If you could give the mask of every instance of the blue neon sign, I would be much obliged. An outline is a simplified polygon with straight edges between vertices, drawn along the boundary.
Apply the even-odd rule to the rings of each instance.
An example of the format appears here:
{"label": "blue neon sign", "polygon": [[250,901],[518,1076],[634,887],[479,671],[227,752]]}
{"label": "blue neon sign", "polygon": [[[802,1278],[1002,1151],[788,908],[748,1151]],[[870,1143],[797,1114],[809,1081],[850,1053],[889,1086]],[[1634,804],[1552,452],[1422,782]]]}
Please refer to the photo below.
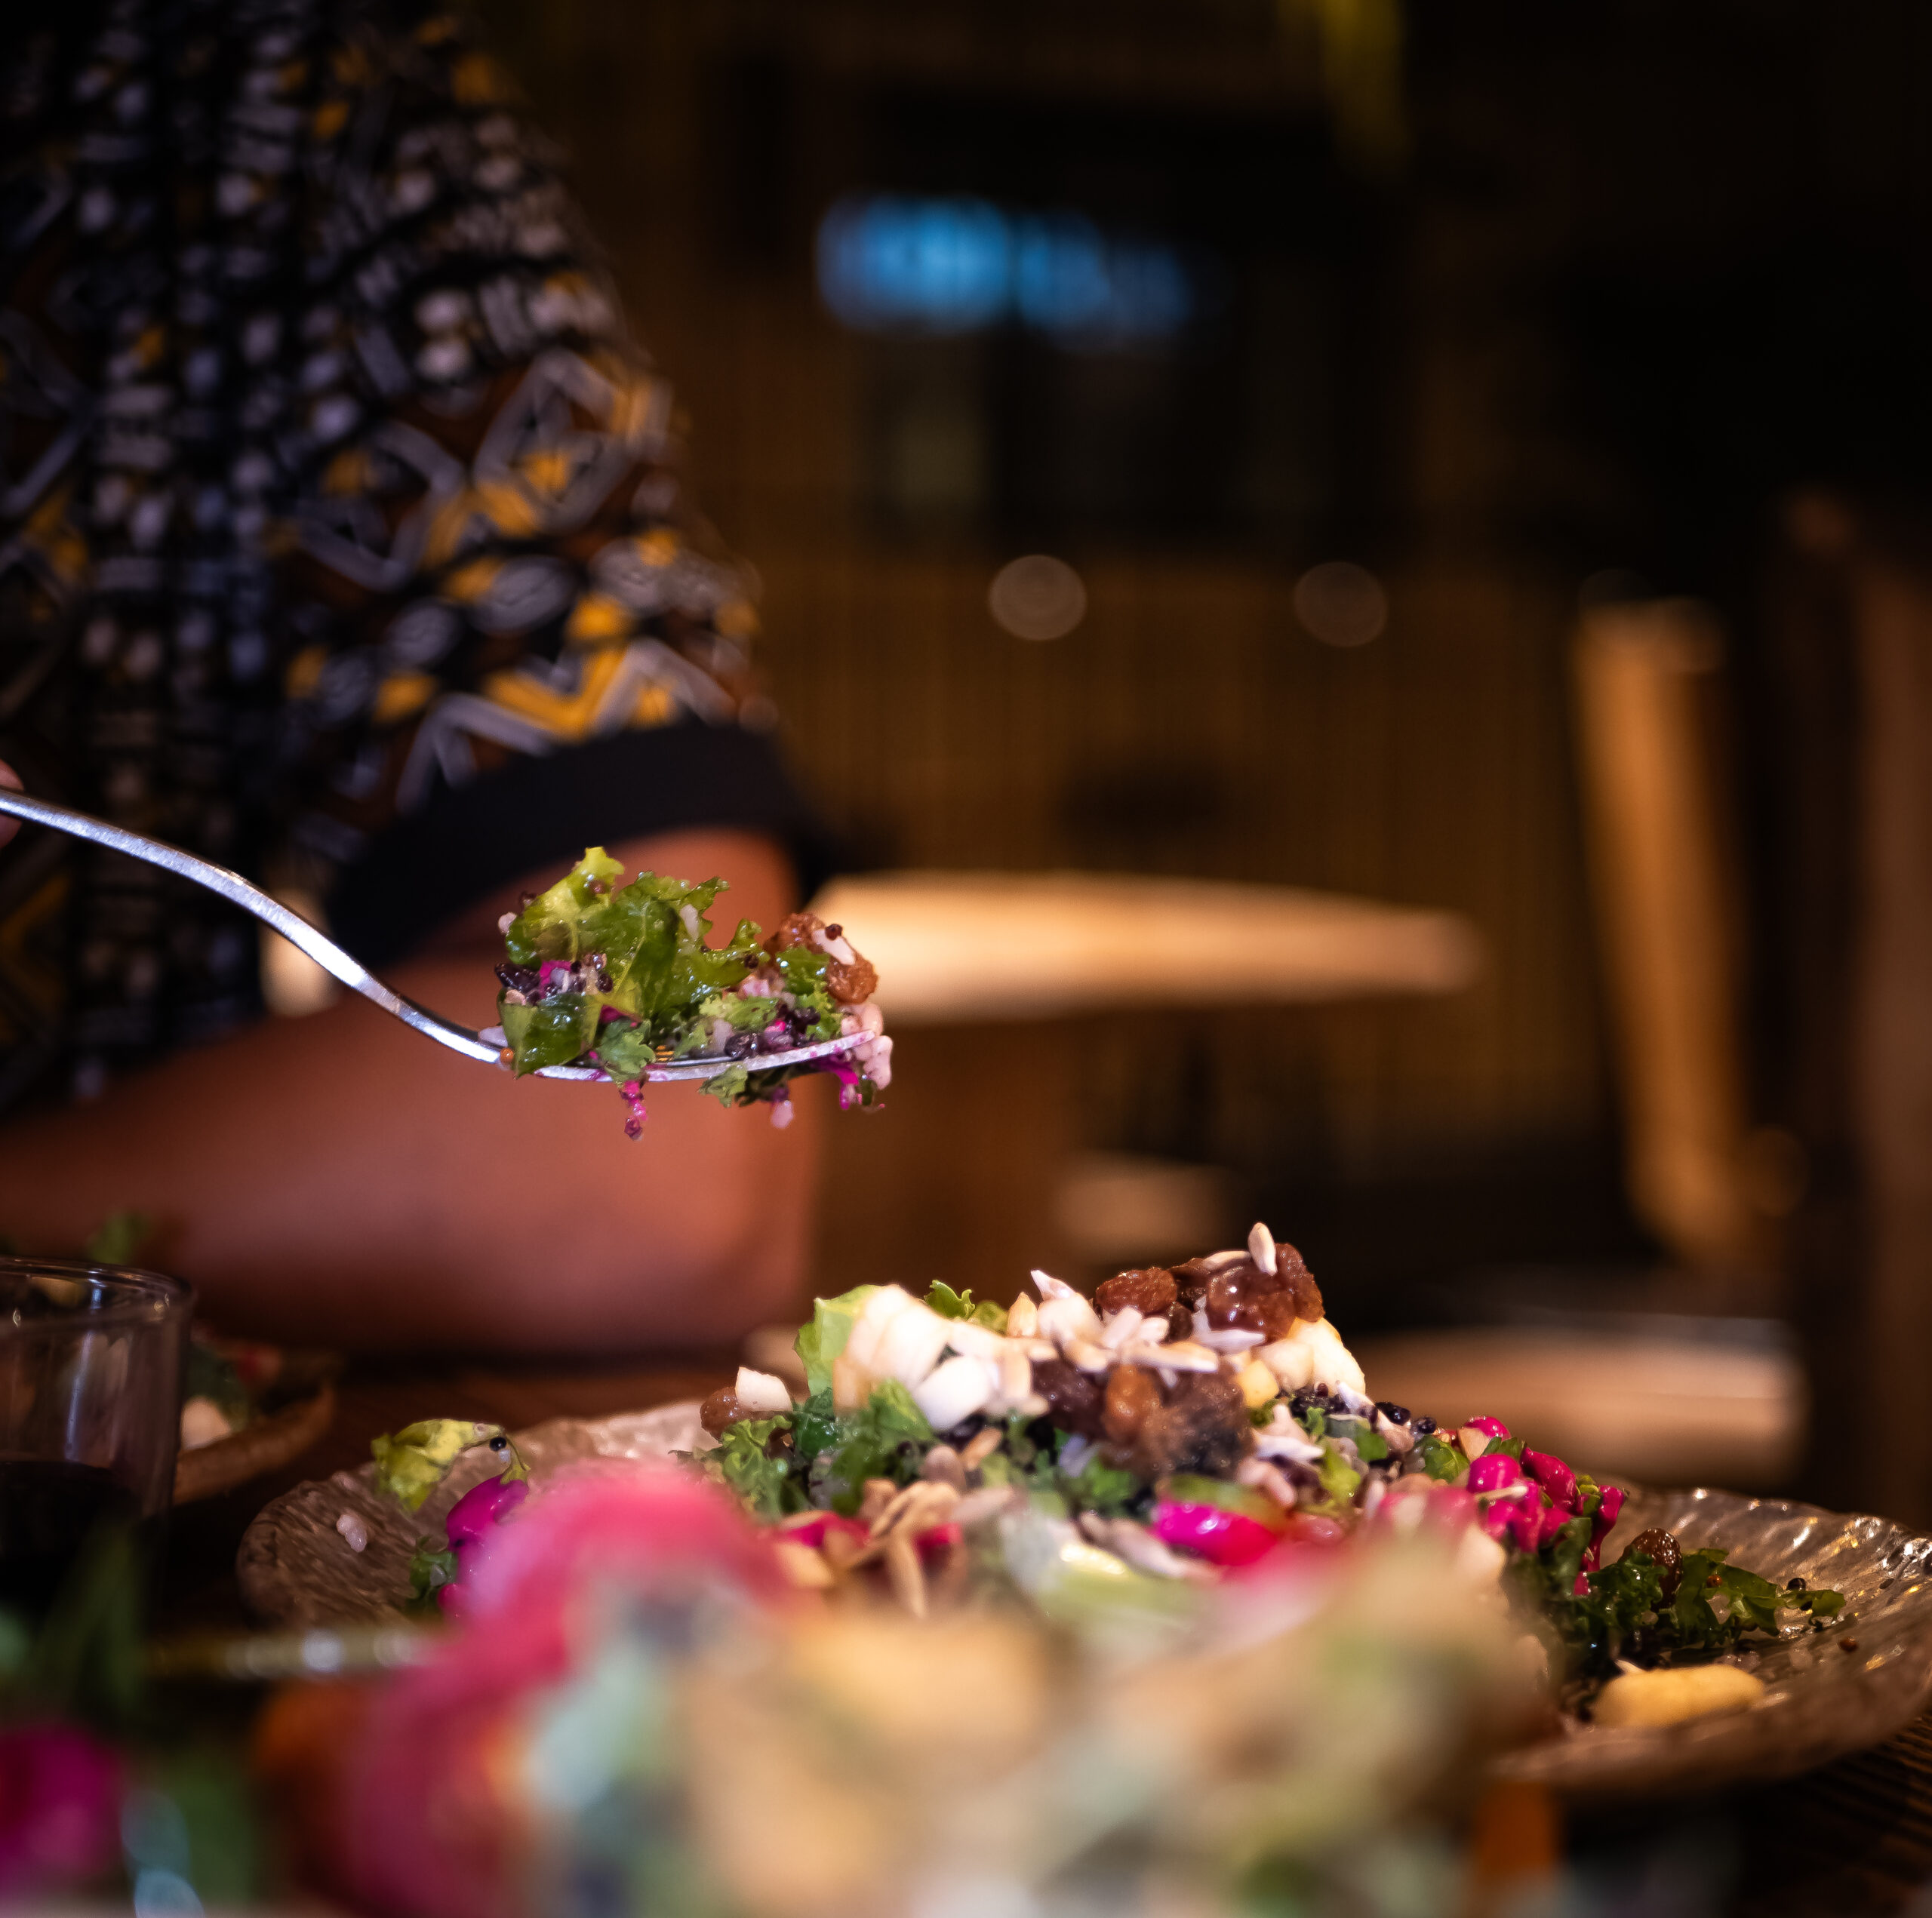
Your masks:
{"label": "blue neon sign", "polygon": [[820,291],[832,314],[854,330],[958,335],[1015,321],[1075,351],[1158,344],[1179,334],[1197,309],[1197,291],[1186,263],[1171,244],[1105,232],[1085,215],[1067,209],[1037,214],[1008,211],[980,198],[867,195],[843,198],[826,214],[818,233],[817,264]]}

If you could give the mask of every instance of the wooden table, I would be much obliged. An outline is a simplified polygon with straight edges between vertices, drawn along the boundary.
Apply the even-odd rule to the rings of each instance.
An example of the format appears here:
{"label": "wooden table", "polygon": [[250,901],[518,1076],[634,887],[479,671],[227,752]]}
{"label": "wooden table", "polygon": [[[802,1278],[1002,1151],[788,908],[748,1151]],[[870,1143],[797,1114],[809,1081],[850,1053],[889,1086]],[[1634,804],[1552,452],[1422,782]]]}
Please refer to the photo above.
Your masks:
{"label": "wooden table", "polygon": [[1031,874],[902,871],[838,879],[812,902],[821,917],[850,927],[879,973],[878,1001],[892,1026],[1036,1019],[1143,1005],[1225,1005],[1234,980],[1244,1004],[1311,1004],[1383,996],[1453,993],[1473,984],[1483,968],[1482,943],[1471,923],[1460,915],[1287,887],[1069,871]]}
{"label": "wooden table", "polygon": [[[1914,1902],[1932,1882],[1932,1714],[1884,1744],[1784,1784],[1681,1804],[1572,1815],[1565,1822],[1563,1868],[1589,1898],[1562,1907],[1672,1918],[1734,1912],[1740,1918],[1867,1918],[1932,1907]],[[703,1394],[729,1376],[735,1357],[720,1352],[605,1368],[521,1369],[497,1361],[417,1360],[354,1364],[340,1383],[336,1420],[326,1437],[286,1471],[176,1514],[161,1624],[171,1631],[238,1626],[247,1623],[232,1571],[235,1548],[248,1522],[268,1498],[293,1484],[364,1462],[371,1436],[427,1415],[473,1416],[518,1428],[556,1415],[600,1416]]]}

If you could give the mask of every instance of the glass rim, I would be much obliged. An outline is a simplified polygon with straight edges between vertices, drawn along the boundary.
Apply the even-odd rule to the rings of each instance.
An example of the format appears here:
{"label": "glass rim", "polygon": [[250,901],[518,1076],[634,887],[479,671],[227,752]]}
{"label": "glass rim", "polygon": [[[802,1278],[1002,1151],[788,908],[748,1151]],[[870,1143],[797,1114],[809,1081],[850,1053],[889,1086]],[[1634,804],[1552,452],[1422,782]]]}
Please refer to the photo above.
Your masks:
{"label": "glass rim", "polygon": [[123,1324],[151,1324],[191,1312],[194,1299],[194,1287],[185,1280],[145,1268],[116,1265],[103,1262],[0,1254],[0,1280],[12,1275],[26,1278],[38,1274],[58,1279],[100,1281],[123,1293],[99,1311],[14,1322],[0,1312],[0,1338],[41,1335],[62,1328],[97,1330]]}

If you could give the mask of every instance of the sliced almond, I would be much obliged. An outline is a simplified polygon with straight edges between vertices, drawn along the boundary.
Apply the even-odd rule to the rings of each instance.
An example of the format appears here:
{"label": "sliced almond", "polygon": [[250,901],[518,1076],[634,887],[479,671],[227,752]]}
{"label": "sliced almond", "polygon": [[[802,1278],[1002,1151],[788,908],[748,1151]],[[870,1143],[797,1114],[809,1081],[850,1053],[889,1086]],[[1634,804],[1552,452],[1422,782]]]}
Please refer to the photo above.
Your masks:
{"label": "sliced almond", "polygon": [[998,1427],[988,1426],[975,1435],[961,1454],[961,1463],[966,1472],[976,1471],[1002,1443],[1004,1434]]}

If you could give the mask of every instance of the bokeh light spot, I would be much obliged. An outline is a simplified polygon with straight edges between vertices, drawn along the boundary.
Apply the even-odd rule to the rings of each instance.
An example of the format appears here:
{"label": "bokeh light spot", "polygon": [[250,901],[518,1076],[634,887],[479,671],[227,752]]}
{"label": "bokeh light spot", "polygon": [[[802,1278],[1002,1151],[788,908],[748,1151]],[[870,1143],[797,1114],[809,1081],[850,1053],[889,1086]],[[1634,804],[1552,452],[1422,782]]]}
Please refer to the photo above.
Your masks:
{"label": "bokeh light spot", "polygon": [[1087,608],[1087,592],[1079,574],[1065,561],[1047,555],[1032,555],[1015,559],[995,574],[989,592],[989,606],[996,622],[1016,638],[1048,641],[1066,635],[1081,622]]}
{"label": "bokeh light spot", "polygon": [[1340,648],[1358,647],[1377,638],[1386,628],[1389,612],[1386,593],[1378,578],[1365,568],[1348,561],[1333,561],[1311,567],[1297,582],[1292,597],[1295,613],[1303,628],[1320,643]]}

